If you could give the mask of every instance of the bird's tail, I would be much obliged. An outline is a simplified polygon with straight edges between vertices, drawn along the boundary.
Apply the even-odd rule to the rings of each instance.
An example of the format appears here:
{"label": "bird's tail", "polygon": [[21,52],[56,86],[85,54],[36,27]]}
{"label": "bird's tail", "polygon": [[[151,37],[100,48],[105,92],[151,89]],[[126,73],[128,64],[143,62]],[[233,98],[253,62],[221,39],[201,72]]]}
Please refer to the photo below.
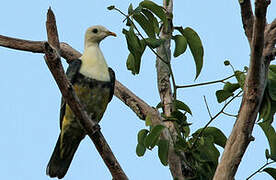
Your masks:
{"label": "bird's tail", "polygon": [[47,166],[46,173],[48,175],[53,178],[54,177],[56,177],[60,179],[64,177],[70,165],[74,155],[83,137],[82,137],[78,140],[74,139],[74,141],[63,143],[62,147],[62,153],[61,151],[61,144],[60,146],[61,140],[61,135],[60,135],[57,142],[53,153]]}

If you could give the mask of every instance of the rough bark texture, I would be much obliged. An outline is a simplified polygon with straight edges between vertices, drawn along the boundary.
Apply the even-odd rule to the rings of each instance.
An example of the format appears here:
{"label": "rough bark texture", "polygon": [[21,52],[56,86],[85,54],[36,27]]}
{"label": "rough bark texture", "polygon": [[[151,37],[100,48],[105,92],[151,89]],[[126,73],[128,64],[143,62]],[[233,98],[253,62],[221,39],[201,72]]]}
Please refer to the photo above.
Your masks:
{"label": "rough bark texture", "polygon": [[[171,116],[173,109],[173,99],[170,80],[170,70],[168,65],[171,59],[171,52],[170,45],[173,27],[172,23],[172,19],[168,19],[168,27],[166,28],[163,26],[160,33],[160,38],[165,39],[164,44],[157,48],[157,53],[162,59],[162,60],[158,57],[156,58],[157,80],[159,93],[161,101],[163,105],[163,112],[167,117]],[[166,135],[171,138],[170,139],[169,151],[168,160],[169,165],[172,176],[180,180],[184,179],[182,172],[181,163],[181,159],[176,153],[174,149],[174,141],[176,140],[177,134],[176,130],[174,126],[173,122],[168,121],[164,123],[170,132]],[[163,0],[163,6],[168,14],[172,14],[173,8],[173,0],[170,0],[168,4],[166,0]]]}
{"label": "rough bark texture", "polygon": [[[274,22],[269,26],[265,34],[266,22],[266,12],[269,1],[257,0],[255,2],[255,18],[252,12],[250,0],[245,0],[241,5],[241,11],[243,26],[251,48],[251,52],[249,70],[245,81],[243,98],[238,117],[232,131],[230,136],[227,141],[221,160],[217,168],[214,178],[216,180],[224,179],[229,180],[234,179],[235,174],[248,145],[253,138],[251,134],[253,129],[262,99],[267,79],[268,68],[271,60],[274,59],[275,55],[273,57],[273,49],[275,45],[275,28]],[[269,37],[273,40],[267,38],[274,33],[274,37]]]}
{"label": "rough bark texture", "polygon": [[[100,126],[90,119],[87,113],[84,109],[78,98],[75,93],[64,72],[61,62],[59,54],[60,45],[57,30],[55,18],[53,12],[49,8],[47,15],[47,20],[46,25],[48,38],[48,42],[45,43],[44,42],[45,59],[48,66],[57,83],[60,90],[66,102],[80,121],[86,132],[95,145],[98,151],[105,163],[112,175],[113,179],[118,180],[124,180],[128,179],[114,155],[111,149],[107,143],[105,139],[100,130]],[[51,45],[47,44],[50,43]],[[54,48],[50,47],[53,46]]]}

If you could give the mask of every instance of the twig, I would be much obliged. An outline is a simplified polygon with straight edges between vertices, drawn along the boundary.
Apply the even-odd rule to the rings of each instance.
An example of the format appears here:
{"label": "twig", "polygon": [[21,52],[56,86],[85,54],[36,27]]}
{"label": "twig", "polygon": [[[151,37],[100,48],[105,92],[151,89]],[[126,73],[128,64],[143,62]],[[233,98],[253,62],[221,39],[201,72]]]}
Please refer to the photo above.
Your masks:
{"label": "twig", "polygon": [[[52,44],[44,43],[45,55],[45,59],[50,70],[55,79],[62,94],[66,102],[70,107],[76,116],[77,116],[80,123],[84,128],[86,132],[91,139],[95,145],[98,151],[112,175],[114,179],[119,180],[123,179],[124,180],[128,179],[121,167],[119,163],[112,152],[104,137],[100,131],[100,126],[96,123],[90,119],[87,113],[84,109],[80,101],[76,95],[72,86],[67,79],[64,72],[58,52],[59,50],[59,43],[57,29],[54,15],[51,9],[49,7],[47,15],[47,19],[46,26],[47,28],[48,42]],[[52,49],[51,45],[54,47]]]}
{"label": "twig", "polygon": [[176,88],[186,88],[200,86],[213,84],[218,83],[223,83],[224,81],[229,79],[235,76],[236,75],[232,75],[230,76],[220,80],[218,80],[207,82],[195,84],[187,85],[180,86],[176,86]]}
{"label": "twig", "polygon": [[227,106],[237,97],[243,92],[241,91],[239,92],[228,101],[216,115],[211,118],[208,122],[202,129],[199,134],[195,137],[195,139],[194,143],[193,143],[191,148],[193,148],[198,140],[202,135],[204,131],[213,121],[214,120],[221,114],[222,114],[222,113]]}
{"label": "twig", "polygon": [[245,179],[248,180],[254,176],[256,174],[262,172],[262,169],[266,167],[268,165],[275,163],[276,161],[270,161],[272,162],[267,162],[261,167],[253,173],[248,177]]}
{"label": "twig", "polygon": [[[228,116],[237,118],[238,115],[235,115],[227,113],[223,111],[222,113]],[[238,95],[237,97],[239,97]]]}
{"label": "twig", "polygon": [[210,118],[212,119],[212,117],[208,104],[205,96],[203,96],[206,107]]}

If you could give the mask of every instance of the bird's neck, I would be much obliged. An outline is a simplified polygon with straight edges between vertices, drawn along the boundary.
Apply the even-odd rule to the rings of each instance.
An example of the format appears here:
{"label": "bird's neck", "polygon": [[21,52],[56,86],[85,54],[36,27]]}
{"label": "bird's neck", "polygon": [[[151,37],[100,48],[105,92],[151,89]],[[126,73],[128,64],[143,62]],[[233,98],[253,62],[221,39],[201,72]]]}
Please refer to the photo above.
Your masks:
{"label": "bird's neck", "polygon": [[110,81],[109,71],[108,70],[108,66],[102,53],[99,47],[99,44],[97,43],[88,43],[90,44],[85,44],[85,47],[83,55],[79,58],[82,60],[82,64],[80,69],[80,73],[87,77],[95,79],[101,81]]}

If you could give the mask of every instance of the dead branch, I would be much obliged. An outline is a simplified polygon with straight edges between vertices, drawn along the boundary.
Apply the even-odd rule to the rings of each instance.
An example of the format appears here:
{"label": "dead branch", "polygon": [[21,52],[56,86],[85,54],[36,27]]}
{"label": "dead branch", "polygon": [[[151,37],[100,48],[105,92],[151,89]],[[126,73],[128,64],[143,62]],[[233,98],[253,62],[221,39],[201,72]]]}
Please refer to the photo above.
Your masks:
{"label": "dead branch", "polygon": [[[128,179],[114,155],[111,149],[107,143],[105,139],[100,130],[100,126],[96,123],[91,120],[86,112],[83,107],[75,93],[73,88],[69,81],[68,81],[63,69],[60,58],[59,53],[58,54],[60,48],[56,24],[55,17],[51,9],[48,9],[46,26],[47,28],[48,42],[44,42],[45,59],[48,66],[57,83],[60,90],[66,102],[80,121],[80,123],[84,128],[86,132],[95,145],[98,151],[105,163],[112,175],[114,179],[119,180],[124,179],[122,180]],[[48,41],[50,44],[49,46]]]}

